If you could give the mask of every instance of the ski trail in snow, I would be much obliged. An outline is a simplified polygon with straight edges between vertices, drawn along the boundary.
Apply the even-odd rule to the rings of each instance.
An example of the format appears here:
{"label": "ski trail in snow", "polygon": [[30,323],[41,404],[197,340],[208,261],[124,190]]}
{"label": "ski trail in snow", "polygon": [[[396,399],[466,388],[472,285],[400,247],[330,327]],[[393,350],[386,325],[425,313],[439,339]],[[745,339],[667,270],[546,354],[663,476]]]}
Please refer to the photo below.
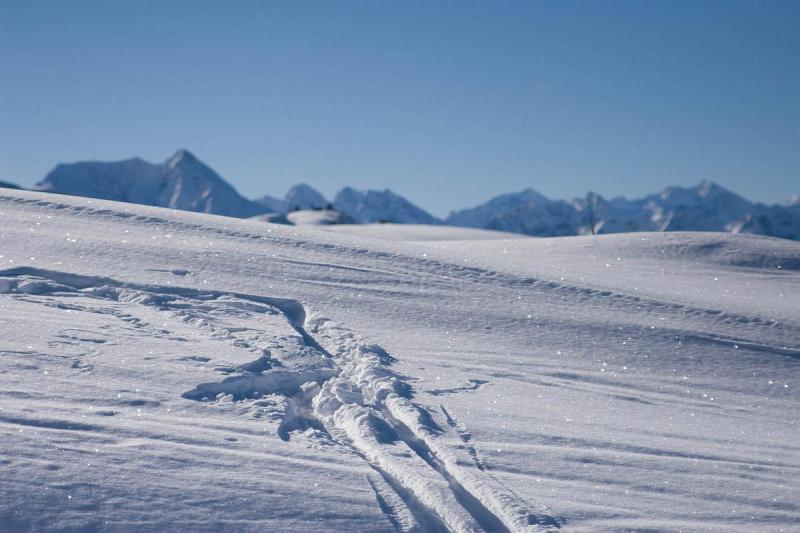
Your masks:
{"label": "ski trail in snow", "polygon": [[[367,478],[381,509],[393,525],[403,531],[529,531],[558,529],[562,524],[545,509],[534,509],[487,473],[465,431],[442,405],[447,424],[440,428],[429,411],[413,402],[411,386],[389,368],[394,360],[385,350],[326,318],[309,316],[304,306],[295,300],[171,286],[143,286],[100,277],[83,276],[27,267],[0,271],[0,293],[50,306],[67,307],[86,300],[98,302],[95,308],[81,303],[83,310],[110,314],[154,335],[167,336],[171,333],[113,305],[119,303],[146,306],[242,352],[243,360],[232,366],[217,369],[228,377],[202,383],[180,394],[187,399],[214,404],[242,403],[256,416],[276,420],[278,436],[287,441],[298,435],[314,446],[339,448],[364,460],[373,473]],[[79,332],[65,341],[100,342],[104,339]]]}
{"label": "ski trail in snow", "polygon": [[463,443],[465,448],[479,470],[485,471],[486,467],[472,443],[472,435],[465,429],[461,423],[457,421],[453,415],[446,409],[444,405],[440,405],[440,408],[449,426],[456,432]]}
{"label": "ski trail in snow", "polygon": [[495,515],[483,502],[471,494],[458,480],[425,441],[420,438],[404,424],[393,417],[389,411],[383,411],[386,419],[391,421],[392,425],[398,432],[398,436],[420,457],[434,470],[444,478],[453,492],[457,500],[469,513],[481,527],[484,531],[510,531],[499,516]]}
{"label": "ski trail in snow", "polygon": [[[408,531],[416,526],[413,516],[409,517],[406,506],[394,490],[385,483],[387,482],[378,476],[373,476],[367,475],[366,479],[373,491],[380,508],[390,521],[395,529],[399,531]],[[381,487],[386,484],[386,488]]]}
{"label": "ski trail in snow", "polygon": [[[556,529],[562,524],[542,508],[530,513],[527,504],[479,469],[468,455],[447,443],[445,431],[434,421],[429,412],[411,401],[410,387],[390,369],[391,357],[379,347],[360,338],[352,332],[324,318],[310,318],[307,322],[308,331],[330,353],[340,370],[337,376],[325,382],[320,393],[313,399],[316,414],[336,431],[344,433],[346,438],[368,458],[417,495],[417,499],[433,508],[451,530],[464,531],[479,529],[495,531],[525,531]],[[443,481],[448,490],[445,494],[441,492]],[[409,458],[407,450],[415,455]]]}

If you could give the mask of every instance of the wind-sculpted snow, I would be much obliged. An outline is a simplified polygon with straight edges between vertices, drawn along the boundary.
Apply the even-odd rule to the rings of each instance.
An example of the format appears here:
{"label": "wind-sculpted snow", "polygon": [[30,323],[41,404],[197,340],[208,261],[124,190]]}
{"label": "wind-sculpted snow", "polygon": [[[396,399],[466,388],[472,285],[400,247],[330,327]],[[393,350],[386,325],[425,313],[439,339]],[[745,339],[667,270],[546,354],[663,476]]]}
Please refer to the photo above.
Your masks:
{"label": "wind-sculpted snow", "polygon": [[629,531],[633,530],[788,531],[800,520],[797,430],[800,330],[798,269],[800,245],[791,241],[739,235],[682,233],[536,239],[408,225],[394,241],[391,226],[363,227],[354,235],[27,191],[4,191],[0,198],[0,530],[385,531],[510,530]]}
{"label": "wind-sculpted snow", "polygon": [[[204,382],[181,394],[183,398],[204,402],[245,404],[247,409],[260,409],[279,422],[276,433],[285,441],[298,434],[318,447],[337,447],[361,457],[393,489],[396,503],[388,508],[394,522],[409,530],[420,528],[459,531],[519,531],[560,527],[560,522],[543,511],[532,515],[527,503],[485,473],[480,463],[447,444],[447,433],[434,419],[433,413],[413,403],[411,387],[389,368],[394,359],[384,350],[324,318],[307,318],[303,305],[293,300],[172,287],[143,287],[114,280],[24,267],[0,271],[0,292],[26,302],[70,310],[109,314],[144,329],[150,327],[134,313],[122,315],[110,303],[123,303],[151,307],[211,338],[223,340],[258,357],[235,367],[216,367],[217,371],[228,376],[216,382]],[[102,426],[5,417],[0,420],[14,424],[57,429],[101,432]],[[267,326],[281,316],[296,335],[277,336],[267,329],[231,326],[263,319]],[[70,303],[81,297],[97,301],[92,307]],[[451,420],[442,407],[439,414]]]}

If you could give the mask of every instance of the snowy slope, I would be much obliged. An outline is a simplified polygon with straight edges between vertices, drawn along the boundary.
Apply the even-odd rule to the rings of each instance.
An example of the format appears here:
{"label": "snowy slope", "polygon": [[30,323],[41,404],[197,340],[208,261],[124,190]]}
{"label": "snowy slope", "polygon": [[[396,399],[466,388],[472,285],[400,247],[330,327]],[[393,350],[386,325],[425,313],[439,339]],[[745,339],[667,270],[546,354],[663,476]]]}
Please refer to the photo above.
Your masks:
{"label": "snowy slope", "polygon": [[337,211],[324,209],[313,209],[309,210],[300,210],[289,212],[286,216],[289,223],[296,225],[325,225],[323,226],[346,224],[351,224],[352,220],[346,215]]}
{"label": "snowy slope", "polygon": [[346,224],[352,224],[353,222],[348,216],[337,211],[325,209],[312,209],[308,210],[297,210],[284,213],[271,212],[251,217],[248,219],[277,224],[294,225],[305,225],[324,226]]}
{"label": "snowy slope", "polygon": [[476,207],[455,212],[447,218],[446,223],[454,225],[508,231],[540,236],[560,236],[590,234],[593,222],[597,233],[613,233],[643,231],[717,231],[758,234],[800,240],[800,212],[790,206],[769,206],[753,203],[712,182],[706,181],[692,188],[671,187],[641,199],[629,200],[621,197],[608,200],[594,193],[571,201],[551,200],[530,189],[517,193],[502,195]]}
{"label": "snowy slope", "polygon": [[325,231],[364,238],[373,238],[385,240],[414,242],[431,241],[495,240],[525,239],[530,237],[518,234],[487,230],[441,225],[432,225],[410,224],[376,223],[374,224],[338,224],[325,227]]}
{"label": "snowy slope", "polygon": [[262,207],[242,197],[215,172],[186,150],[179,150],[163,164],[152,164],[137,158],[118,162],[83,162],[58,165],[37,185],[38,189],[50,192],[113,200],[185,210],[239,217],[248,217],[263,211]]}
{"label": "snowy slope", "polygon": [[590,237],[403,242],[333,233],[327,228],[289,226],[36,192],[2,190],[0,196],[0,519],[4,529],[219,530],[253,531],[530,530],[609,531],[632,530],[790,531],[800,522],[800,449],[797,423],[800,340],[800,243],[763,237],[700,233],[636,234]]}

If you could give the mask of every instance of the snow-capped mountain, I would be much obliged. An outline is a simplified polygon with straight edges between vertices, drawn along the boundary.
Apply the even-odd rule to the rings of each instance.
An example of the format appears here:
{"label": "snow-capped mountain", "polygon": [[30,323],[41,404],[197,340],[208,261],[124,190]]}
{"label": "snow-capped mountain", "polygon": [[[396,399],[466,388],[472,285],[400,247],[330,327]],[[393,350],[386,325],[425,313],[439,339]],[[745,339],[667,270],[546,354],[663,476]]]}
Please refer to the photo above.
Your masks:
{"label": "snow-capped mountain", "polygon": [[341,219],[354,223],[389,222],[399,223],[440,224],[439,220],[401,196],[389,190],[379,191],[372,190],[360,191],[347,187],[341,190],[336,196],[333,202],[329,202],[320,192],[305,184],[298,184],[290,189],[283,199],[267,195],[255,201],[268,211],[283,214],[300,210],[321,210],[331,205],[336,212],[341,213]]}
{"label": "snow-capped mountain", "polygon": [[[784,205],[766,205],[752,202],[710,181],[705,181],[694,187],[669,187],[658,193],[631,200],[621,197],[608,199],[594,193],[570,200],[552,200],[529,188],[517,193],[500,195],[479,206],[454,212],[444,221],[448,225],[495,230],[538,236],[557,236],[638,231],[717,231],[758,234],[800,240],[800,197],[794,196]],[[43,191],[113,200],[245,218],[266,213],[282,216],[294,210],[318,210],[331,207],[343,215],[341,219],[357,223],[388,222],[408,224],[442,224],[440,220],[393,191],[342,189],[331,202],[308,184],[299,184],[291,188],[282,199],[268,195],[253,201],[244,198],[218,174],[186,150],[180,150],[165,163],[155,164],[136,158],[115,162],[84,162],[57,165],[35,188]]]}
{"label": "snow-capped mountain", "polygon": [[287,211],[285,200],[268,195],[265,195],[256,199],[254,202],[260,205],[264,213],[273,214],[285,214]]}
{"label": "snow-capped mountain", "polygon": [[516,193],[499,196],[480,206],[452,213],[446,220],[447,224],[515,232],[540,236],[560,236],[592,233],[592,225],[597,233],[616,233],[632,231],[720,231],[760,234],[800,240],[800,210],[793,206],[767,205],[754,203],[710,181],[705,181],[693,188],[670,187],[659,193],[633,200],[620,197],[608,200],[595,193],[569,201],[551,200],[530,189]]}
{"label": "snow-capped mountain", "polygon": [[401,196],[387,189],[383,191],[370,190],[360,191],[347,187],[339,192],[334,199],[333,206],[337,211],[347,214],[358,223],[385,222],[422,224],[441,224],[438,219]]}
{"label": "snow-capped mountain", "polygon": [[113,200],[237,217],[252,216],[264,210],[261,206],[243,197],[214,171],[186,150],[179,150],[163,164],[153,164],[137,158],[116,162],[82,162],[58,165],[36,187],[43,191]]}
{"label": "snow-capped mountain", "polygon": [[551,201],[532,189],[528,188],[518,193],[505,194],[496,197],[487,202],[476,207],[455,212],[448,218],[448,223],[459,226],[476,227],[487,227],[499,213],[512,211],[524,206],[542,205],[550,203]]}
{"label": "snow-capped mountain", "polygon": [[308,185],[300,183],[291,188],[287,193],[284,200],[289,210],[296,210],[323,209],[328,203],[321,193]]}
{"label": "snow-capped mountain", "polygon": [[[136,158],[115,162],[82,162],[57,165],[35,188],[42,191],[120,201],[245,218],[266,213],[286,214],[296,210],[319,210],[329,207],[330,202],[319,192],[307,184],[299,184],[291,188],[283,199],[267,195],[253,201],[244,198],[218,174],[186,150],[180,150],[163,164],[155,164]],[[439,220],[402,197],[390,191],[359,191],[345,187],[336,197],[334,208],[342,214],[341,220],[360,222],[382,222],[438,224]]]}
{"label": "snow-capped mountain", "polygon": [[453,213],[445,222],[450,225],[499,230],[532,235],[573,235],[578,220],[576,211],[564,201],[553,201],[529,188],[518,193],[502,195],[474,208],[468,209]]}
{"label": "snow-capped mountain", "polygon": [[329,203],[322,194],[312,187],[306,184],[302,183],[292,187],[287,193],[283,199],[276,198],[267,194],[255,201],[266,209],[268,212],[285,214],[290,211],[297,210],[307,210],[322,209],[326,207]]}

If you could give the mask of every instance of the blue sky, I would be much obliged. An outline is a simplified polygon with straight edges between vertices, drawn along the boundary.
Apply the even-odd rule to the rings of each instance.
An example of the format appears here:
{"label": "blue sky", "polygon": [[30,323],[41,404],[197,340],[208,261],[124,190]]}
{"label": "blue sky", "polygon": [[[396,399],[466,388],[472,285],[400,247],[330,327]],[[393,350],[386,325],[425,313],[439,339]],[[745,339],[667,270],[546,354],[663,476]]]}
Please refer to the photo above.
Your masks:
{"label": "blue sky", "polygon": [[343,186],[391,188],[438,215],[485,201],[496,194],[532,187],[551,197],[572,197],[591,189],[606,195],[637,196],[671,184],[688,185],[710,178],[752,199],[777,203],[800,191],[800,1],[675,1],[421,2],[355,1],[287,2],[271,1],[0,1],[0,179],[32,185],[58,162],[123,159],[134,155],[160,162],[181,146],[190,149],[247,196],[282,195],[289,186],[304,180],[330,196]]}

